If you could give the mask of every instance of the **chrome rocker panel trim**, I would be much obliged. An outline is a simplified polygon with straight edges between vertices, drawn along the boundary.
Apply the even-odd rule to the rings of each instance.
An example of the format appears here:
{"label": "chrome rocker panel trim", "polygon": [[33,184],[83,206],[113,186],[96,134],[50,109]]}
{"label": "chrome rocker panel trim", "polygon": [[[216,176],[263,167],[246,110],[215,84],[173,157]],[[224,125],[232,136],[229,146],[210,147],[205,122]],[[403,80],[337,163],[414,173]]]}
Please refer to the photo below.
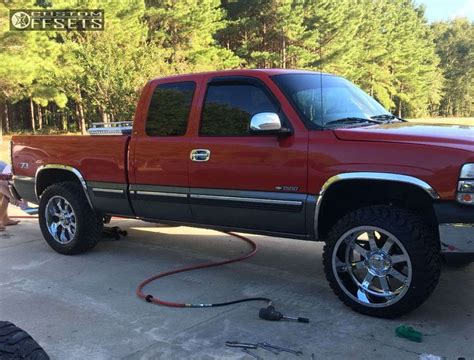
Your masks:
{"label": "chrome rocker panel trim", "polygon": [[235,201],[239,201],[256,203],[269,204],[287,205],[296,206],[302,206],[302,201],[280,200],[273,199],[251,198],[245,197],[223,196],[214,195],[194,194],[189,195],[191,198],[202,199],[220,200]]}

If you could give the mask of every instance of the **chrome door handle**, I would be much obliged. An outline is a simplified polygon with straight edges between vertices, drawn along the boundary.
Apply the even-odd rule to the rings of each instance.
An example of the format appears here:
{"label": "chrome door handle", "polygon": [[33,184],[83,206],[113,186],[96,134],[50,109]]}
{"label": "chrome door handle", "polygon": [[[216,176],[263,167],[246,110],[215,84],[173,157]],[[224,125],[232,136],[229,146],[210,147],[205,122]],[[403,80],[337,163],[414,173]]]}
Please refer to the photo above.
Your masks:
{"label": "chrome door handle", "polygon": [[209,160],[210,158],[210,150],[204,149],[193,149],[190,154],[190,158],[192,161],[199,162],[205,162]]}

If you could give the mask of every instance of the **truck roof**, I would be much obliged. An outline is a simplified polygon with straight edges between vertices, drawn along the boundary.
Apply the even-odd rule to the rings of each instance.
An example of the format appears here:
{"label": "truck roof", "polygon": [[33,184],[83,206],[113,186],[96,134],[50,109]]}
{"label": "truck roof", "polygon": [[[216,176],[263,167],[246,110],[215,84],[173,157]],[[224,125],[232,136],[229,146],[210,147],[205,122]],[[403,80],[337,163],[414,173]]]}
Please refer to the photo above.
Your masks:
{"label": "truck roof", "polygon": [[245,69],[225,70],[215,71],[201,72],[182,74],[159,77],[156,77],[152,80],[172,78],[176,79],[182,77],[186,77],[203,75],[210,76],[208,75],[220,76],[225,75],[246,76],[250,76],[258,74],[266,74],[270,76],[273,75],[303,73],[313,74],[332,75],[330,74],[313,71],[296,69],[279,69],[275,68],[273,69]]}

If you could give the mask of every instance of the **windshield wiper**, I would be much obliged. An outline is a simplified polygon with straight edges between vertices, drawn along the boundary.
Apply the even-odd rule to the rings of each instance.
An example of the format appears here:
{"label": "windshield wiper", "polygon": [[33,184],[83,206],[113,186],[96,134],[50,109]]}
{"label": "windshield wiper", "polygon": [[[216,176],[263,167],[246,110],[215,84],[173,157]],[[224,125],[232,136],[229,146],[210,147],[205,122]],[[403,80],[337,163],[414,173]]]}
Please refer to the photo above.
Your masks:
{"label": "windshield wiper", "polygon": [[377,115],[369,117],[372,119],[381,120],[387,120],[385,121],[390,122],[393,120],[397,120],[403,122],[407,121],[405,120],[392,114],[380,114],[382,115]]}
{"label": "windshield wiper", "polygon": [[327,122],[326,125],[333,124],[342,124],[361,123],[369,123],[380,124],[384,122],[376,119],[369,118],[355,117],[345,117],[347,118],[343,118]]}

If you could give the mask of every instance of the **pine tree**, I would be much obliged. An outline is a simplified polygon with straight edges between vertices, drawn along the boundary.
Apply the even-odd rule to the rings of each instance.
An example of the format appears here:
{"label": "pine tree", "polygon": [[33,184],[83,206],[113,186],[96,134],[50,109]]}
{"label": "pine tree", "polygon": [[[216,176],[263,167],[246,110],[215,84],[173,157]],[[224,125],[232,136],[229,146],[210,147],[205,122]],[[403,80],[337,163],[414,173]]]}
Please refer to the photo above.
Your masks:
{"label": "pine tree", "polygon": [[440,114],[446,116],[474,116],[474,24],[465,18],[460,18],[447,22],[440,22],[432,25],[436,46],[436,50],[441,60],[440,65],[446,80],[443,90],[442,100],[440,106]]}
{"label": "pine tree", "polygon": [[218,44],[214,38],[214,34],[225,25],[223,19],[224,13],[218,0],[184,0],[180,1],[166,0],[147,0],[146,5],[146,12],[145,16],[150,30],[149,40],[166,53],[166,61],[170,66],[173,72],[178,73],[207,70],[221,69],[239,66],[239,60],[232,52]]}

